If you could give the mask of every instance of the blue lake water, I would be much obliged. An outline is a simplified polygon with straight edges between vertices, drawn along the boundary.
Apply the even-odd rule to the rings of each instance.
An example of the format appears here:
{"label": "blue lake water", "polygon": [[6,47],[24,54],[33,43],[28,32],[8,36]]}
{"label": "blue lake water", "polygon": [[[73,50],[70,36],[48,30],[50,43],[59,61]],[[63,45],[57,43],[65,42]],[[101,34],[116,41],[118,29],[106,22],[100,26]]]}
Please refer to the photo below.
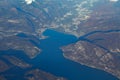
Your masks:
{"label": "blue lake water", "polygon": [[[48,38],[40,40],[40,44],[39,46],[42,50],[41,54],[36,57],[37,58],[32,59],[32,60],[27,57],[23,52],[13,51],[4,51],[3,54],[8,53],[8,55],[14,55],[20,58],[21,58],[27,62],[34,65],[32,68],[33,69],[38,68],[45,71],[53,74],[57,76],[61,76],[67,78],[69,80],[118,80],[117,78],[108,73],[104,71],[91,68],[72,61],[65,58],[64,59],[63,53],[60,48],[60,47],[73,43],[77,41],[77,38],[74,36],[62,33],[60,33],[56,31],[50,30],[46,30],[44,33],[45,36],[48,36]],[[5,72],[9,74],[11,74],[12,73],[17,75],[18,76],[10,77],[8,75],[9,80],[17,80],[14,78],[19,78],[19,80],[23,80],[24,79],[20,77],[23,75],[19,75],[30,69],[22,70],[18,68],[14,68],[9,70]],[[82,38],[81,39],[82,41]]]}

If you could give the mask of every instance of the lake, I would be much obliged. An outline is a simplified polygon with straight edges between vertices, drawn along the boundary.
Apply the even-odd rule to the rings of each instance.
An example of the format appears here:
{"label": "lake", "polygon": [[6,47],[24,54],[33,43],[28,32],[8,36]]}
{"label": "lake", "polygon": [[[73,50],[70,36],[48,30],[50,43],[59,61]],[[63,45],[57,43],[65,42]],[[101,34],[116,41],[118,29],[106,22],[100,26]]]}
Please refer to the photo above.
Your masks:
{"label": "lake", "polygon": [[[11,50],[5,51],[3,51],[3,55],[5,54],[9,55],[13,55],[23,59],[25,61],[29,63],[34,65],[31,69],[33,69],[38,68],[42,70],[54,74],[52,75],[61,76],[67,78],[69,80],[118,80],[117,78],[106,72],[101,70],[91,68],[80,64],[73,61],[69,60],[65,58],[64,58],[62,50],[60,48],[63,46],[73,43],[77,41],[77,38],[75,36],[58,32],[53,30],[47,29],[44,33],[45,36],[48,36],[48,38],[40,40],[40,44],[39,46],[42,50],[41,54],[40,54],[32,60],[27,57],[23,52]],[[24,79],[20,77],[23,75],[19,75],[22,74],[28,70],[30,70],[30,69],[22,70],[16,67],[16,68],[11,69],[5,72],[4,74],[7,73],[11,74],[15,74],[18,76],[10,77],[8,76],[7,78],[10,80],[17,80],[14,78],[18,78],[19,76],[19,80],[23,80]],[[80,38],[81,40],[83,39],[81,38]],[[18,74],[16,74],[17,72]],[[19,53],[21,54],[18,54]]]}

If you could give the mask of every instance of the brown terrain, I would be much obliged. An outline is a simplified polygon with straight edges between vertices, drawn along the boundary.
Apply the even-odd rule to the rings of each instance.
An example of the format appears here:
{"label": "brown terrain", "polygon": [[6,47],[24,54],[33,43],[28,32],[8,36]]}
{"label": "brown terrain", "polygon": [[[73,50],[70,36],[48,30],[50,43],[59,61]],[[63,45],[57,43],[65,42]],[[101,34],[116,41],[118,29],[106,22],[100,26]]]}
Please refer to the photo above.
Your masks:
{"label": "brown terrain", "polygon": [[68,59],[72,60],[81,64],[86,65],[90,67],[106,71],[106,72],[110,73],[115,76],[119,78],[120,78],[120,44],[119,46],[120,41],[119,38],[120,40],[120,32],[111,32],[107,33],[98,33],[91,35],[87,36],[85,40],[81,40],[73,44],[63,47],[62,49],[64,53],[64,56]]}
{"label": "brown terrain", "polygon": [[[85,39],[85,41],[77,40],[79,41],[75,43],[62,48],[64,53],[65,58],[67,58],[76,62],[92,67],[106,71],[119,78],[120,78],[120,53],[120,44],[119,46],[120,33],[118,32],[114,32],[115,29],[116,30],[120,30],[120,22],[119,24],[120,18],[120,8],[115,6],[113,2],[109,2],[109,0],[85,0],[81,1],[77,0],[61,0],[61,2],[45,0],[44,2],[35,1],[34,4],[30,5],[26,5],[26,3],[21,1],[24,1],[22,0],[0,0],[0,56],[1,54],[0,61],[0,73],[4,72],[3,73],[11,68],[18,67],[24,69],[34,66],[13,55],[9,56],[7,54],[3,54],[1,51],[11,50],[15,50],[24,52],[28,57],[29,59],[33,59],[38,55],[39,55],[42,50],[38,46],[33,43],[34,42],[39,45],[40,45],[39,40],[47,37],[43,35],[43,32],[47,29],[52,29],[65,33],[74,35],[78,37],[85,35]],[[64,80],[63,78],[59,77],[57,77],[49,73],[42,71],[38,69],[34,69],[36,70],[31,70],[26,73],[25,78],[29,80],[60,80]],[[86,35],[87,33],[91,32],[93,31],[104,31],[99,33],[100,32],[90,35]],[[3,74],[0,74],[0,79],[5,80],[7,80]],[[17,36],[21,33],[25,35],[25,37]],[[110,31],[108,30],[113,30],[113,32],[107,33],[109,32],[103,32],[105,31]],[[28,74],[32,74],[32,76],[27,76]],[[4,59],[8,61],[10,64],[7,63]]]}

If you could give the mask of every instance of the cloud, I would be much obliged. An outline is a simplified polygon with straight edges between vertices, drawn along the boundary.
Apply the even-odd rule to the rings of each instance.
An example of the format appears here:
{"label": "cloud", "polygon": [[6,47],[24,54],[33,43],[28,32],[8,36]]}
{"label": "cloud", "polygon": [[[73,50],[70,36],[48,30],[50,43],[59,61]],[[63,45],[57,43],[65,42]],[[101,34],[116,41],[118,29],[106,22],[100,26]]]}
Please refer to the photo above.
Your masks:
{"label": "cloud", "polygon": [[36,0],[25,0],[26,4],[30,4]]}
{"label": "cloud", "polygon": [[120,0],[118,0],[108,0],[111,2],[116,2]]}

